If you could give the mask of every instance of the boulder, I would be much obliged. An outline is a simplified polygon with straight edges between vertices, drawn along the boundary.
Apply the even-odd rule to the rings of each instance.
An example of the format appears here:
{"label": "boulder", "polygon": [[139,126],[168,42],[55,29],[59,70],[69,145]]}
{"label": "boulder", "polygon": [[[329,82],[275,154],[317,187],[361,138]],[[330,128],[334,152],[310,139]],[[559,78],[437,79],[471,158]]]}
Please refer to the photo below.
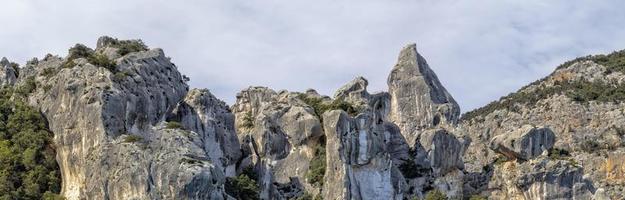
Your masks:
{"label": "boulder", "polygon": [[525,125],[519,129],[510,133],[497,136],[492,139],[490,143],[490,149],[503,155],[511,159],[515,159],[528,160],[537,157],[553,147],[556,138],[554,132],[550,129],[546,127],[537,127],[530,125]]}

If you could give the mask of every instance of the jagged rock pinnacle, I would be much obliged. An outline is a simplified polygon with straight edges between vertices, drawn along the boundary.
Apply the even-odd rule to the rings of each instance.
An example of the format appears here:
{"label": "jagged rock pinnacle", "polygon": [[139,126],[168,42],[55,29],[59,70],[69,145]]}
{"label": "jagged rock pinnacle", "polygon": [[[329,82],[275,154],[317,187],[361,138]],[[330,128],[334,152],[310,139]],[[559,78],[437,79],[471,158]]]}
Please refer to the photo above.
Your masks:
{"label": "jagged rock pinnacle", "polygon": [[453,98],[446,90],[439,81],[435,73],[431,70],[426,61],[417,51],[415,44],[409,44],[401,50],[397,63],[393,68],[388,78],[389,93],[391,97],[391,104],[390,119],[400,127],[402,133],[410,144],[413,145],[418,136],[423,130],[436,127],[447,124],[456,124],[460,113],[459,107]]}

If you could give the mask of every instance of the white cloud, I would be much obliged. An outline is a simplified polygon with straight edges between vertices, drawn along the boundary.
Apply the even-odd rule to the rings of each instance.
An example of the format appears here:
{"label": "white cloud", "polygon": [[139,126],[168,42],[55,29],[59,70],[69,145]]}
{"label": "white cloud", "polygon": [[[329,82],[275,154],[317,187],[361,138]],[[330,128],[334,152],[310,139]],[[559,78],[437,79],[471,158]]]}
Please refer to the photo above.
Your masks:
{"label": "white cloud", "polygon": [[237,91],[250,85],[264,85],[276,89],[302,90],[314,88],[330,96],[334,90],[358,75],[368,78],[371,90],[386,90],[386,78],[395,61],[398,51],[407,43],[415,42],[443,83],[461,105],[464,111],[483,105],[551,72],[559,63],[585,54],[604,53],[625,48],[625,12],[621,12],[625,2],[619,1],[515,1],[488,0],[482,1],[339,1],[324,0],[307,3],[300,1],[200,1],[130,0],[95,1],[73,0],[4,0],[0,13],[0,55],[22,62],[32,57],[41,57],[49,52],[65,56],[67,48],[77,42],[93,46],[98,36],[107,35],[123,38],[142,38],[150,47],[162,47],[183,73],[191,77],[192,87],[206,87],[222,99],[232,102]]}

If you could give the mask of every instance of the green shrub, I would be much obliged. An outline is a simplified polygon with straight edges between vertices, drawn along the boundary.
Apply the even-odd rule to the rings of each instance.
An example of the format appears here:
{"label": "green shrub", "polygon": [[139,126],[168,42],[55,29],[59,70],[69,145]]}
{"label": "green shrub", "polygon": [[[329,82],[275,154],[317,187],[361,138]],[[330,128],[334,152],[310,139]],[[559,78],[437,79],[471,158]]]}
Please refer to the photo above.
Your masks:
{"label": "green shrub", "polygon": [[33,92],[37,87],[37,83],[35,80],[35,78],[31,76],[31,77],[26,78],[23,84],[18,86],[15,90],[15,93],[23,97],[25,97],[29,94]]}
{"label": "green shrub", "polygon": [[180,122],[170,121],[172,122],[167,122],[166,124],[166,128],[169,129],[183,129],[183,127],[181,123]]}
{"label": "green shrub", "polygon": [[148,48],[141,40],[120,40],[111,46],[117,48],[118,48],[118,53],[123,56],[129,54],[127,53],[144,51],[148,50]]}
{"label": "green shrub", "polygon": [[116,63],[112,60],[109,59],[106,55],[98,53],[96,53],[91,55],[87,58],[88,62],[97,66],[105,68],[114,73],[118,72],[117,71],[116,67]]}
{"label": "green shrub", "polygon": [[241,126],[247,129],[250,129],[254,127],[254,119],[251,112],[246,112],[243,118],[243,122]]}
{"label": "green shrub", "polygon": [[76,45],[68,50],[68,53],[67,60],[73,60],[79,58],[87,58],[91,56],[94,52],[93,50],[86,46],[82,44],[76,44]]}
{"label": "green shrub", "polygon": [[124,138],[124,143],[133,143],[138,142],[143,140],[143,137],[136,135],[129,135]]}
{"label": "green shrub", "polygon": [[548,154],[549,158],[554,159],[564,159],[562,158],[567,157],[571,156],[569,151],[563,149],[553,148],[549,150]]}
{"label": "green shrub", "polygon": [[225,192],[229,195],[237,199],[246,199],[255,200],[260,199],[259,192],[259,186],[257,183],[257,176],[252,168],[246,168],[241,174],[235,177],[230,177],[226,178],[226,182],[224,186]]}
{"label": "green shrub", "polygon": [[444,193],[437,189],[433,189],[435,190],[430,190],[425,196],[425,200],[446,200],[448,199],[446,195]]}
{"label": "green shrub", "polygon": [[0,199],[54,199],[60,191],[61,187],[60,171],[55,159],[56,154],[52,143],[53,135],[48,129],[44,118],[38,110],[17,99],[11,99],[12,91],[6,88],[0,90]]}
{"label": "green shrub", "polygon": [[473,195],[468,199],[471,200],[487,200],[487,198],[479,195]]}
{"label": "green shrub", "polygon": [[305,94],[301,94],[297,97],[305,103],[313,108],[316,116],[322,121],[322,116],[326,111],[337,110],[342,110],[348,113],[349,115],[354,116],[358,114],[357,108],[351,104],[345,101],[339,100],[334,100],[330,102],[324,102],[322,98],[313,97],[309,97],[309,96]]}
{"label": "green shrub", "polygon": [[40,75],[45,77],[48,78],[49,78],[57,74],[58,71],[59,70],[53,67],[51,67],[43,69]]}
{"label": "green shrub", "polygon": [[77,65],[73,60],[68,60],[64,62],[61,65],[62,68],[72,68]]}
{"label": "green shrub", "polygon": [[48,191],[46,192],[45,192],[42,198],[44,200],[65,200],[65,198],[57,194],[52,193]]}
{"label": "green shrub", "polygon": [[116,65],[114,61],[109,59],[106,55],[99,53],[95,53],[95,51],[81,44],[76,44],[75,46],[69,49],[69,53],[64,63],[60,64],[64,68],[71,68],[76,65],[74,60],[78,58],[86,58],[88,62],[96,66],[105,68],[114,73],[117,72]]}
{"label": "green shrub", "polygon": [[306,174],[306,178],[307,182],[316,187],[322,188],[326,171],[326,157],[325,140],[321,139],[323,140],[317,146],[315,150],[315,155],[311,161],[310,160],[309,168]]}

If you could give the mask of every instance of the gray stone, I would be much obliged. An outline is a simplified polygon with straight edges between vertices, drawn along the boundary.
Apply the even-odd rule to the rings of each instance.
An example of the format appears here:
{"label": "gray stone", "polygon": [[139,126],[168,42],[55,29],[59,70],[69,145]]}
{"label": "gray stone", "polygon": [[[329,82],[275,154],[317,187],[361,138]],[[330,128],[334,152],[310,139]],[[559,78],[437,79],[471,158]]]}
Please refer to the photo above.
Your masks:
{"label": "gray stone", "polygon": [[350,117],[343,111],[336,110],[324,113],[324,129],[326,133],[326,155],[327,163],[326,172],[333,172],[325,177],[323,192],[323,199],[403,199],[403,194],[405,183],[402,175],[393,163],[389,147],[394,141],[389,139],[399,134],[393,124],[387,123],[377,124],[370,114],[361,114],[354,118]]}
{"label": "gray stone", "polygon": [[540,155],[544,152],[552,148],[555,142],[555,135],[551,129],[544,127],[540,127],[538,128],[531,125],[526,125],[516,131],[507,134],[503,134],[495,137],[491,140],[490,147],[493,151],[497,152],[511,159],[515,159],[528,160]]}
{"label": "gray stone", "polygon": [[9,62],[7,58],[3,57],[0,61],[0,87],[5,86],[10,86],[14,85],[17,80],[18,73],[13,66],[16,63]]}
{"label": "gray stone", "polygon": [[388,78],[388,84],[391,103],[390,120],[399,126],[403,135],[412,147],[422,131],[426,129],[440,127],[446,124],[453,125],[457,123],[459,116],[461,110],[453,98],[442,85],[435,74],[430,68],[423,57],[417,52],[415,43],[403,48],[398,59],[397,63],[393,68]]}
{"label": "gray stone", "polygon": [[[212,161],[218,160],[207,150],[216,147],[207,147],[198,133],[184,130],[163,128],[165,118],[176,105],[181,102],[187,93],[188,87],[178,71],[160,49],[153,49],[148,51],[138,52],[116,59],[118,74],[102,67],[95,66],[83,58],[75,59],[76,65],[70,68],[61,68],[62,58],[50,57],[36,63],[30,63],[25,66],[23,72],[24,77],[20,77],[20,83],[32,76],[40,84],[27,99],[30,104],[40,109],[49,122],[50,130],[55,134],[54,143],[62,176],[62,195],[70,200],[79,199],[222,199],[227,195],[223,192],[224,174],[222,168]],[[52,68],[52,76],[42,76],[41,71]],[[206,121],[201,121],[187,124],[201,124]],[[128,137],[136,137],[137,141],[129,140]]]}
{"label": "gray stone", "polygon": [[222,168],[227,176],[236,176],[236,163],[240,160],[241,156],[240,146],[234,126],[234,117],[229,108],[225,103],[214,96],[206,89],[192,89],[187,94],[183,101],[179,103],[168,117],[168,121],[179,121],[185,129],[197,133],[203,143],[198,145],[204,147],[211,161],[216,165]]}

